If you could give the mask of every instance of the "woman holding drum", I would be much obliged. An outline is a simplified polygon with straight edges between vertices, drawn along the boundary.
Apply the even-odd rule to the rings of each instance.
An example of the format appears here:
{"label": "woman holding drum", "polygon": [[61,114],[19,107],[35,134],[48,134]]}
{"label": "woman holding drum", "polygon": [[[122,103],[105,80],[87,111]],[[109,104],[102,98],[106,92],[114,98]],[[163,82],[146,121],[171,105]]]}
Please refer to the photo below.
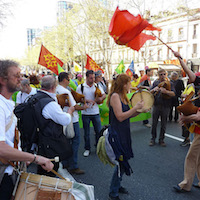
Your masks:
{"label": "woman holding drum", "polygon": [[[134,107],[130,109],[128,103],[129,105],[129,101],[126,94],[129,92],[131,85],[131,78],[125,74],[120,74],[113,80],[110,92],[108,96],[107,104],[109,107],[109,112],[110,126],[115,130],[118,135],[120,139],[121,144],[129,160],[133,155],[131,144],[130,125],[130,123],[129,118],[134,117],[139,114],[138,109],[142,109],[144,104],[143,100],[139,101]],[[120,167],[120,178],[118,175],[118,167],[116,166],[112,179],[110,187],[109,199],[112,200],[118,200],[120,199],[118,195],[121,193],[128,194],[127,190],[121,186],[122,175],[124,174],[123,168]]]}

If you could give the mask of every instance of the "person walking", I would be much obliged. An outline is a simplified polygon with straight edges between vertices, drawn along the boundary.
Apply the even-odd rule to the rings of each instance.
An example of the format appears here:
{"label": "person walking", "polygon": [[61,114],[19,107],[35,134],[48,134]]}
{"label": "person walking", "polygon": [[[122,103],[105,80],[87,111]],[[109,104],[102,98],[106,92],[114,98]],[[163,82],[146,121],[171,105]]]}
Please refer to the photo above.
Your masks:
{"label": "person walking", "polygon": [[[143,107],[144,103],[143,101],[138,102],[134,107],[130,109],[128,103],[129,105],[129,100],[126,95],[129,91],[131,86],[131,79],[128,75],[124,74],[119,74],[112,82],[112,84],[110,92],[108,96],[107,103],[107,104],[109,108],[109,113],[110,125],[116,132],[119,137],[121,144],[122,147],[126,155],[126,158],[129,159],[133,157],[133,153],[131,144],[130,125],[130,118],[135,116],[139,114],[137,110]],[[128,192],[125,188],[121,186],[122,177],[125,171],[124,170],[123,166],[120,166],[120,176],[118,176],[118,166],[116,166],[114,172],[111,182],[109,195],[109,199],[112,200],[120,200],[119,196],[119,192],[120,193],[128,194]]]}

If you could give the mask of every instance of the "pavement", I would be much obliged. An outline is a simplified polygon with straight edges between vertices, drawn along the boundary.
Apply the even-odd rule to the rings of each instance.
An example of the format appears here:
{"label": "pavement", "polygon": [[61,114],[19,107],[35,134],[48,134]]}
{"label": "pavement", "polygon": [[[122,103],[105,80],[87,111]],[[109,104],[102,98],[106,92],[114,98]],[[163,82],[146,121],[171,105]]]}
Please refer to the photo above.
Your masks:
{"label": "pavement", "polygon": [[[173,122],[168,122],[167,126],[165,142],[167,146],[163,147],[159,146],[157,141],[156,145],[152,147],[149,146],[149,142],[151,137],[151,128],[148,128],[142,125],[142,122],[135,122],[131,123],[132,146],[134,154],[134,158],[130,160],[130,164],[133,170],[133,174],[130,176],[123,175],[122,185],[129,191],[129,195],[120,195],[120,200],[196,200],[200,199],[200,189],[192,187],[191,192],[185,193],[178,193],[174,191],[173,186],[183,180],[184,170],[184,160],[189,147],[181,147],[180,144],[183,140],[180,124]],[[81,144],[79,150],[79,167],[87,172],[83,175],[73,175],[74,179],[79,182],[93,185],[95,193],[95,200],[108,200],[109,187],[114,169],[108,165],[104,165],[98,158],[95,152],[95,147],[92,145],[91,153],[89,157],[84,157],[83,154],[84,150],[83,129],[81,129]],[[94,144],[94,132],[92,127],[91,132],[91,144]],[[65,176],[69,178],[69,174],[60,167],[60,172]],[[158,124],[158,135],[160,128],[160,121]],[[198,183],[196,176],[194,182]]]}

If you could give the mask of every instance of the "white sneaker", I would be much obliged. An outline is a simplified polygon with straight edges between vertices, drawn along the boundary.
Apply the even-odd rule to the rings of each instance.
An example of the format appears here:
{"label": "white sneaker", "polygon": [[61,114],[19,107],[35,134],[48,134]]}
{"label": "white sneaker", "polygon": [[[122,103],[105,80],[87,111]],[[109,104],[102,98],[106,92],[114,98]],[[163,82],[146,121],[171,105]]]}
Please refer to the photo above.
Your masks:
{"label": "white sneaker", "polygon": [[89,150],[85,150],[83,154],[83,156],[88,157],[90,153],[90,151]]}
{"label": "white sneaker", "polygon": [[145,124],[143,125],[149,128],[151,128],[151,124],[147,123],[149,124]]}

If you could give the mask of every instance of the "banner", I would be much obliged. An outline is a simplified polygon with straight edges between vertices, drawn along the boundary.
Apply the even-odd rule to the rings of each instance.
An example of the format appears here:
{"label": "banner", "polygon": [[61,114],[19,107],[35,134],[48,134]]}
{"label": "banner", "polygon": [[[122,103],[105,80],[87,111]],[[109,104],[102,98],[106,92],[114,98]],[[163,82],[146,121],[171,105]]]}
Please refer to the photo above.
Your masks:
{"label": "banner", "polygon": [[96,63],[90,56],[86,54],[87,56],[87,62],[85,67],[86,69],[95,71],[95,72],[99,70],[102,71],[103,74],[104,72]]}

